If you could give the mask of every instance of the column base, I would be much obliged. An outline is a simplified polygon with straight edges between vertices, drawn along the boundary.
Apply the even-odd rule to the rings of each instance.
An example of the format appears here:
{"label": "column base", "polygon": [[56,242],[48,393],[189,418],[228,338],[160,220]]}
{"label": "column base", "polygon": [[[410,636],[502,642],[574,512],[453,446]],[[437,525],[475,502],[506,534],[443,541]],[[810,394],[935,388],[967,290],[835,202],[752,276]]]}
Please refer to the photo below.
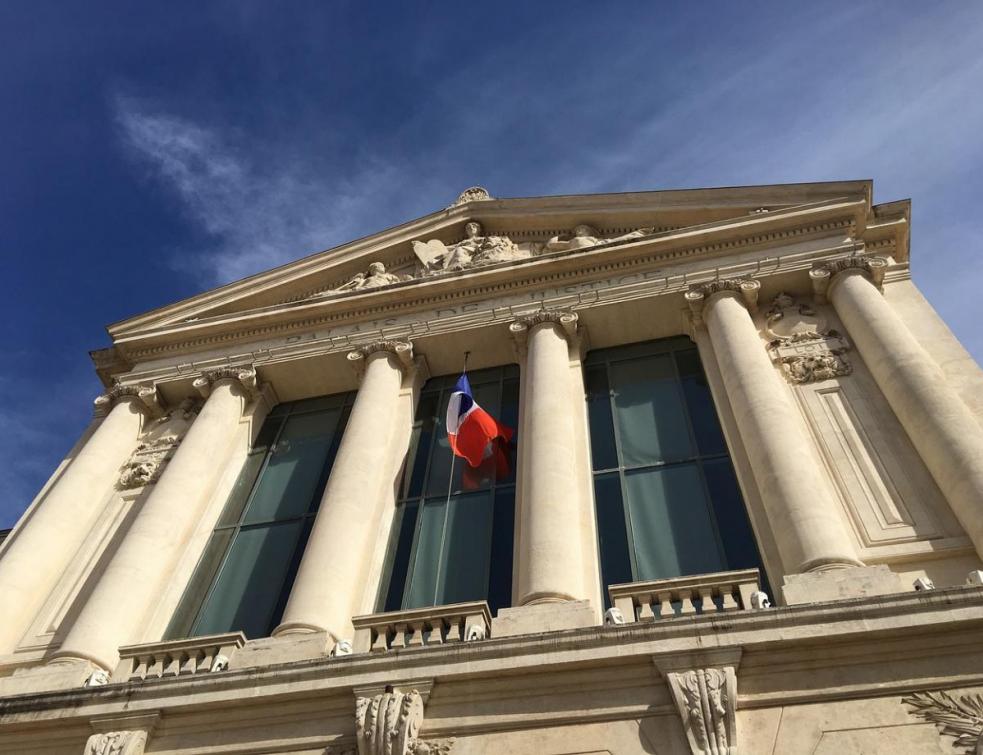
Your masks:
{"label": "column base", "polygon": [[589,600],[564,600],[500,609],[497,616],[493,618],[491,636],[497,638],[528,634],[534,634],[594,626],[599,623]]}
{"label": "column base", "polygon": [[311,624],[300,622],[290,622],[279,625],[272,631],[271,636],[276,638],[293,635],[302,635],[327,632],[324,628]]}
{"label": "column base", "polygon": [[786,575],[782,589],[785,603],[789,605],[812,603],[899,593],[905,591],[901,578],[886,565],[818,569],[807,573]]}
{"label": "column base", "polygon": [[243,668],[262,667],[305,660],[328,657],[329,653],[335,642],[326,631],[311,631],[285,633],[271,637],[247,641],[232,657],[229,664],[231,670]]}

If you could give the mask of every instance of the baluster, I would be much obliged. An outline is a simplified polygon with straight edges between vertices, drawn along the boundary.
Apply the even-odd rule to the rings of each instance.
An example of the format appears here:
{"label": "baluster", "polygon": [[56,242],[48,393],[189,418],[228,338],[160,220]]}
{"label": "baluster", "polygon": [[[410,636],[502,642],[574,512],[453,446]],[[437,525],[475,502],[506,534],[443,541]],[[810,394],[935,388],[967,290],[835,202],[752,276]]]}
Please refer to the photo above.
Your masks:
{"label": "baluster", "polygon": [[374,638],[369,648],[370,652],[385,652],[389,650],[389,638],[388,636],[389,630],[388,626],[384,625],[370,630],[374,633]]}
{"label": "baluster", "polygon": [[696,614],[696,609],[692,601],[692,590],[688,589],[684,589],[680,590],[680,594],[681,607],[679,612],[680,616],[692,615]]}
{"label": "baluster", "polygon": [[668,591],[665,591],[658,593],[659,609],[659,617],[664,619],[675,617],[675,610],[672,604],[672,594]]}
{"label": "baluster", "polygon": [[401,648],[407,646],[406,637],[406,630],[407,628],[405,624],[396,624],[394,628],[394,635],[391,647],[394,648]]}
{"label": "baluster", "polygon": [[701,603],[699,610],[701,614],[717,612],[717,608],[713,600],[713,586],[708,585],[706,586],[699,586],[698,591]]}
{"label": "baluster", "polygon": [[740,607],[734,597],[734,586],[729,584],[721,587],[720,591],[722,600],[722,605],[721,610],[725,612],[730,611],[739,610]]}
{"label": "baluster", "polygon": [[654,621],[655,617],[651,603],[653,597],[649,594],[642,594],[638,596],[639,606],[638,621]]}
{"label": "baluster", "polygon": [[411,633],[406,636],[408,637],[406,645],[408,647],[424,646],[423,633],[424,621],[409,622],[409,629]]}

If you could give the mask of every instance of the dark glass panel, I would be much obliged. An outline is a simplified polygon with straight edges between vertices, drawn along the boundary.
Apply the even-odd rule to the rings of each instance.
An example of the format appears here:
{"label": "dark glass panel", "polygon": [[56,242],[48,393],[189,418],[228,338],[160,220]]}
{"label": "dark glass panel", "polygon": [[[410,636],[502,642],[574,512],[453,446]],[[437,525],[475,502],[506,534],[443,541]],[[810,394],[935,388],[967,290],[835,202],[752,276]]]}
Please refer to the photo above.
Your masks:
{"label": "dark glass panel", "polygon": [[667,467],[626,472],[625,480],[638,580],[649,580],[720,571],[727,567],[720,549],[699,469],[695,463]]}
{"label": "dark glass panel", "polygon": [[410,449],[413,454],[413,463],[407,495],[412,498],[421,495],[429,457],[431,445],[437,425],[437,415],[440,397],[439,393],[426,392],[421,395],[417,410],[414,431],[414,442]]}
{"label": "dark glass panel", "polygon": [[615,415],[621,448],[622,464],[627,467],[685,459],[694,455],[672,360],[667,354],[611,363],[609,374],[614,393]]}
{"label": "dark glass panel", "polygon": [[272,615],[277,605],[303,525],[301,520],[282,524],[243,529],[239,531],[210,593],[193,628],[194,636],[241,630],[250,638],[261,637],[267,634]]}
{"label": "dark glass panel", "polygon": [[494,616],[500,607],[510,607],[512,597],[513,551],[515,504],[515,493],[514,488],[497,489],[495,497],[488,590],[488,602]]}
{"label": "dark glass panel", "polygon": [[763,572],[750,523],[735,475],[730,460],[726,458],[704,462],[704,471],[721,538],[727,559],[728,569],[759,568]]}
{"label": "dark glass panel", "polygon": [[312,499],[325,470],[325,461],[337,427],[340,411],[336,409],[322,412],[289,415],[270,453],[267,465],[254,491],[243,520],[244,524],[278,520],[302,515],[309,510]]}
{"label": "dark glass panel", "polygon": [[585,377],[592,463],[593,470],[600,470],[616,468],[618,463],[611,408],[611,400],[606,367],[587,368]]}
{"label": "dark glass panel", "polygon": [[235,528],[214,531],[197,566],[194,578],[185,592],[165,634],[165,639],[176,639],[190,636],[190,630],[220,567],[233,537],[235,533]]}
{"label": "dark glass panel", "polygon": [[681,377],[682,387],[700,454],[705,455],[714,455],[726,453],[726,447],[710,390],[696,348],[676,352],[676,358]]}
{"label": "dark glass panel", "polygon": [[479,600],[487,598],[491,549],[493,514],[493,499],[490,490],[460,496],[452,500],[447,514],[443,536],[442,570],[435,601],[437,605]]}
{"label": "dark glass panel", "polygon": [[410,501],[397,507],[393,530],[395,546],[390,558],[389,583],[385,592],[385,600],[382,611],[396,611],[401,607],[408,571],[419,509],[418,501]]}
{"label": "dark glass panel", "polygon": [[617,472],[600,475],[596,475],[594,481],[595,502],[603,589],[605,604],[609,602],[606,587],[612,584],[629,583],[633,581],[624,508],[622,500],[620,476]]}
{"label": "dark glass panel", "polygon": [[281,417],[268,417],[264,423],[256,440],[248,455],[218,522],[217,527],[231,526],[237,524],[263,466],[268,449],[272,445],[281,426],[283,421]]}
{"label": "dark glass panel", "polygon": [[446,501],[438,499],[425,502],[412,558],[411,573],[403,604],[404,609],[435,605],[438,582],[446,508]]}
{"label": "dark glass panel", "polygon": [[324,411],[334,409],[338,409],[349,403],[352,396],[350,393],[343,393],[292,402],[289,405],[291,415],[316,411]]}

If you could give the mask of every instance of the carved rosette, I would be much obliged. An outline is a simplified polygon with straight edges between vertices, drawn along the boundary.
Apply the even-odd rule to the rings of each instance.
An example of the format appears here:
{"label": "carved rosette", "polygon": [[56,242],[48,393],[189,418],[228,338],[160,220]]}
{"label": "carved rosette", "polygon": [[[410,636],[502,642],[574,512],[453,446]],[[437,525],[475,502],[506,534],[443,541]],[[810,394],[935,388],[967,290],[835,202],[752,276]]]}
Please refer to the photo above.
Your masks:
{"label": "carved rosette", "polygon": [[409,691],[387,691],[372,697],[357,697],[356,702],[356,738],[359,755],[410,755],[417,752],[417,737],[424,717],[424,702],[419,692],[414,689]]}
{"label": "carved rosette", "polygon": [[116,383],[105,393],[97,397],[94,401],[94,413],[96,417],[104,417],[121,399],[132,398],[138,399],[133,403],[146,413],[148,417],[155,418],[162,416],[164,412],[157,389],[155,385],[123,385]]}
{"label": "carved rosette", "polygon": [[983,694],[969,694],[956,697],[945,691],[916,693],[903,698],[901,702],[911,707],[914,714],[935,724],[941,734],[955,738],[954,746],[961,748],[962,752],[983,755]]}
{"label": "carved rosette", "polygon": [[866,273],[870,279],[879,289],[882,285],[885,273],[889,263],[886,258],[870,256],[850,256],[817,264],[809,273],[815,297],[818,303],[825,303],[827,291],[833,278],[838,273],[848,270],[860,270]]}
{"label": "carved rosette", "polygon": [[793,384],[804,384],[852,374],[852,367],[843,355],[849,350],[850,346],[846,339],[836,331],[827,328],[825,319],[806,303],[799,303],[789,295],[782,293],[775,298],[767,314],[766,332],[772,338],[767,347],[772,361],[780,366],[787,381]]}
{"label": "carved rosette", "polygon": [[146,731],[136,730],[128,731],[112,731],[93,734],[88,738],[83,755],[142,755],[145,749],[148,735]]}
{"label": "carved rosette", "polygon": [[192,385],[202,397],[207,399],[211,392],[213,387],[218,381],[231,379],[238,382],[250,399],[255,399],[259,394],[259,388],[256,370],[249,366],[238,366],[204,370],[201,375],[193,381]]}
{"label": "carved rosette", "polygon": [[348,353],[347,359],[360,376],[364,373],[365,367],[370,356],[379,352],[390,354],[395,358],[395,363],[404,373],[413,366],[413,342],[396,340],[380,340],[360,347]]}
{"label": "carved rosette", "polygon": [[454,207],[474,201],[488,201],[494,199],[485,188],[480,186],[473,186],[464,190],[450,207]]}
{"label": "carved rosette", "polygon": [[736,716],[736,674],[734,666],[726,665],[664,671],[665,677],[682,720],[691,751],[695,755],[737,755]]}
{"label": "carved rosette", "polygon": [[761,283],[752,279],[723,279],[700,284],[695,284],[683,295],[689,307],[693,324],[697,326],[703,324],[703,312],[708,301],[715,294],[726,291],[732,291],[738,293],[748,310],[752,313],[756,312]]}
{"label": "carved rosette", "polygon": [[565,311],[541,311],[520,316],[509,325],[509,331],[519,351],[524,351],[529,333],[536,326],[545,323],[554,323],[558,326],[557,330],[572,344],[576,342],[580,330],[579,325],[579,317],[577,313]]}

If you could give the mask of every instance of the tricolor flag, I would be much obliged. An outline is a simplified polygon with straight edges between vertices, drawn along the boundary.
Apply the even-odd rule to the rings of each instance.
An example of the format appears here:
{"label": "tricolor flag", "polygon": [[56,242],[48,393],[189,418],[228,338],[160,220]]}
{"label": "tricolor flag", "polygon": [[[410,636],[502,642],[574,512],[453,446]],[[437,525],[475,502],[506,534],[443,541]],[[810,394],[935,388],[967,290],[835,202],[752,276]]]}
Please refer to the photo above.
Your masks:
{"label": "tricolor flag", "polygon": [[491,457],[498,449],[497,441],[507,442],[512,438],[513,430],[501,424],[479,406],[474,400],[471,388],[466,374],[462,374],[457,382],[449,400],[446,417],[446,426],[451,449],[454,454],[467,460],[470,466],[476,468],[486,459]]}

